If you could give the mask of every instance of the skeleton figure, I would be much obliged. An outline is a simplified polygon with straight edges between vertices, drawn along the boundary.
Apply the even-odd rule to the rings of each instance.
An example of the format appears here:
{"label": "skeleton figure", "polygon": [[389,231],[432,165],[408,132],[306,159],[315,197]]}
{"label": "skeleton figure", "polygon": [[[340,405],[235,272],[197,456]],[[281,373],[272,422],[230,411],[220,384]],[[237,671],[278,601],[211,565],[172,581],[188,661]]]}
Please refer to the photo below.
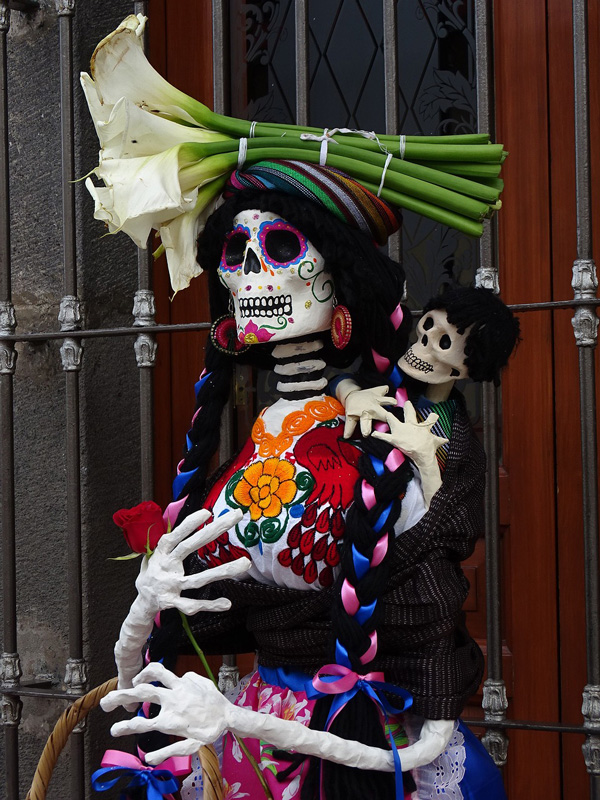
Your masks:
{"label": "skeleton figure", "polygon": [[[361,742],[345,729],[344,705],[333,721],[315,720],[318,701],[312,719],[267,713],[230,703],[205,679],[189,672],[181,679],[157,662],[139,672],[142,648],[157,612],[170,607],[197,616],[191,623],[200,634],[212,617],[224,617],[224,632],[243,621],[247,609],[238,602],[249,574],[252,598],[264,594],[267,620],[271,586],[301,626],[311,628],[313,620],[302,616],[309,593],[295,588],[294,561],[287,554],[298,528],[301,548],[310,540],[311,552],[318,563],[333,550],[345,513],[345,552],[358,554],[360,569],[342,560],[337,585],[322,584],[329,600],[316,618],[310,647],[296,655],[302,664],[327,664],[324,647],[330,606],[337,663],[357,677],[377,666],[377,626],[388,618],[372,614],[378,603],[383,610],[393,583],[395,602],[404,603],[400,578],[383,571],[406,530],[417,528],[425,511],[418,476],[401,458],[379,486],[369,460],[343,463],[344,450],[333,443],[344,433],[344,415],[322,393],[326,380],[322,373],[333,351],[320,334],[331,324],[335,296],[349,307],[355,324],[345,363],[361,352],[364,366],[377,350],[390,362],[391,350],[404,335],[405,327],[382,323],[397,318],[403,278],[396,265],[374,251],[370,242],[307,202],[255,191],[250,200],[241,195],[221,208],[208,223],[203,252],[217,267],[211,274],[211,308],[216,319],[232,299],[238,341],[257,350],[268,342],[282,397],[257,420],[250,442],[205,491],[205,464],[195,460],[197,451],[207,458],[203,439],[196,443],[191,429],[189,451],[180,474],[187,480],[173,509],[178,523],[172,533],[162,538],[136,581],[138,593],[115,649],[120,687],[101,702],[105,710],[141,702],[161,705],[160,713],[151,719],[140,717],[113,725],[113,735],[159,731],[184,737],[174,744],[145,746],[148,763],[158,763],[172,754],[189,754],[227,732],[318,759],[319,769],[302,789],[302,797],[321,797],[321,783],[328,797],[394,796],[395,792],[388,776],[398,768],[382,728],[377,707],[361,691],[352,699],[362,724]],[[452,662],[457,645],[464,649],[459,661],[472,665],[444,702],[444,712],[427,713],[438,697],[418,696],[422,680],[414,670],[416,701],[423,710],[408,747],[401,751],[402,771],[418,769],[432,763],[429,775],[444,774],[444,762],[466,746],[452,713],[479,682],[480,664],[476,653],[464,660],[470,640],[449,630],[441,643],[446,661]],[[211,437],[218,425],[212,403],[217,396],[227,397],[216,375],[223,357],[209,349],[193,425]],[[366,506],[359,510],[341,480],[330,480],[331,469],[364,489]],[[278,642],[282,667],[295,666],[285,649],[295,646],[293,627]],[[390,448],[366,439],[361,448],[387,464]],[[464,586],[449,562],[445,592],[455,583],[458,615]],[[286,798],[297,792],[300,779],[293,763],[289,786],[272,783]],[[393,675],[395,650],[383,627],[379,639],[387,648],[386,662]],[[350,615],[339,589],[342,579],[358,606]],[[210,231],[217,233],[228,229],[224,244],[211,244]],[[423,685],[430,685],[431,664],[423,666]],[[295,689],[295,708],[305,708],[307,703]],[[434,641],[429,641],[425,657],[436,659]],[[365,489],[367,479],[378,486],[372,498]],[[295,578],[307,582],[317,580],[305,570]],[[323,425],[321,442],[309,437]],[[254,686],[266,686],[262,672]],[[457,785],[463,775],[458,771],[451,780]],[[503,794],[480,794],[494,800]],[[185,558],[195,573],[184,570]],[[336,627],[341,613],[344,631]],[[444,687],[455,685],[444,676]],[[216,592],[206,592],[217,580]]]}

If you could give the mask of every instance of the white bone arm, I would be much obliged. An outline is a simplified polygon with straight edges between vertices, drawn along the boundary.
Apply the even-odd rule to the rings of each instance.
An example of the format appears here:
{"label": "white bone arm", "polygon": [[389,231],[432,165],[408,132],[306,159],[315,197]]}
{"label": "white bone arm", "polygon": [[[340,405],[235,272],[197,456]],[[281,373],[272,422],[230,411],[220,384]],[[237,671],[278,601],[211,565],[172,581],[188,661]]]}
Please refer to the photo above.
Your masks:
{"label": "white bone arm", "polygon": [[371,436],[388,442],[400,450],[412,460],[418,468],[421,478],[425,503],[428,508],[432,498],[442,484],[441,476],[436,456],[438,447],[449,441],[432,433],[431,429],[438,419],[438,415],[431,412],[423,422],[418,421],[414,407],[410,401],[406,401],[404,408],[404,423],[391,414],[386,413],[386,421],[390,429],[389,433],[374,431]]}
{"label": "white bone arm", "polygon": [[[369,746],[322,731],[313,730],[296,721],[283,719],[236,706],[228,701],[209,680],[194,673],[187,673],[180,679],[159,663],[151,663],[136,677],[133,689],[113,691],[100,702],[105,712],[132,703],[152,702],[162,706],[159,714],[151,719],[136,717],[113,725],[111,731],[113,737],[157,730],[185,738],[145,756],[148,763],[156,764],[173,755],[189,755],[196,751],[199,745],[212,743],[227,730],[241,737],[259,738],[280,749],[292,750],[356,768],[390,772],[394,770],[394,760],[391,751]],[[443,720],[425,720],[419,740],[400,752],[401,764],[404,771],[429,763],[445,749],[454,729],[454,722]],[[142,681],[157,681],[164,685],[159,687]]]}
{"label": "white bone arm", "polygon": [[386,421],[386,412],[384,406],[396,406],[395,398],[387,396],[388,386],[374,387],[370,389],[361,389],[350,377],[341,381],[336,388],[336,397],[345,407],[345,415],[344,438],[349,438],[353,435],[357,422],[360,422],[360,429],[363,436],[368,436],[371,432],[373,420]]}
{"label": "white bone arm", "polygon": [[181,591],[188,589],[198,589],[215,581],[240,576],[251,567],[250,559],[239,559],[191,576],[184,576],[183,560],[191,553],[218,537],[241,519],[242,511],[234,511],[219,517],[199,531],[192,533],[211,516],[210,511],[202,510],[189,516],[171,532],[162,536],[152,555],[143,557],[140,572],[135,583],[138,593],[122,625],[114,651],[118,674],[118,688],[129,688],[132,684],[132,680],[142,667],[141,651],[152,630],[154,618],[159,611],[169,608],[176,608],[188,616],[201,611],[227,611],[231,605],[229,599],[197,600],[181,597]]}

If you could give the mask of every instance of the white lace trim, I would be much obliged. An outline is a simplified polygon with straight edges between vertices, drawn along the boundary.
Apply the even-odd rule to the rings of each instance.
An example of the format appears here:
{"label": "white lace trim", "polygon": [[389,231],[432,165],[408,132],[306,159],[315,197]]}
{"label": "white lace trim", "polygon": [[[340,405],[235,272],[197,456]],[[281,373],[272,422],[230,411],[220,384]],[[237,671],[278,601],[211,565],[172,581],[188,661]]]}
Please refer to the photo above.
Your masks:
{"label": "white lace trim", "polygon": [[433,800],[437,798],[448,800],[464,800],[464,796],[460,787],[460,783],[464,777],[465,773],[466,750],[464,744],[464,736],[458,728],[457,722],[454,731],[445,751],[431,763],[414,771],[413,775],[417,784],[417,791],[413,796],[417,800]]}

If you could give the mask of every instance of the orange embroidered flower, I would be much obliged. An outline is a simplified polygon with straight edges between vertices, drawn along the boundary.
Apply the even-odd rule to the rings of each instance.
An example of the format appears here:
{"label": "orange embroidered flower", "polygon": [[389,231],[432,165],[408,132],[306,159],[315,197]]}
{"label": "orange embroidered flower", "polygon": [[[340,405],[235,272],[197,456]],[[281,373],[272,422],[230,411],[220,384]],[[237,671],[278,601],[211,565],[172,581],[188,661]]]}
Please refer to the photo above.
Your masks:
{"label": "orange embroidered flower", "polygon": [[251,520],[256,521],[262,516],[271,518],[279,516],[283,504],[291,503],[297,492],[297,487],[294,480],[295,468],[290,462],[273,457],[267,459],[263,462],[258,461],[248,467],[234,490],[233,496],[242,506],[250,508]]}

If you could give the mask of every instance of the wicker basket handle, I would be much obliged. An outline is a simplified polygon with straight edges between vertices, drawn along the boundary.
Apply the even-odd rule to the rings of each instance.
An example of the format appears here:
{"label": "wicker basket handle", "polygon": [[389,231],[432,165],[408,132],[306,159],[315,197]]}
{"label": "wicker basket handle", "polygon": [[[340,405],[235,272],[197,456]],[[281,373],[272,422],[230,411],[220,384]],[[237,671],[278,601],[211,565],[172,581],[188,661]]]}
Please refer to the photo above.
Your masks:
{"label": "wicker basket handle", "polygon": [[[60,717],[48,739],[41,756],[26,800],[45,800],[49,784],[58,759],[71,733],[78,723],[93,709],[98,706],[102,698],[118,686],[116,677],[96,687],[69,706]],[[217,755],[212,745],[200,748],[199,755],[203,771],[205,800],[223,800],[223,785]]]}

